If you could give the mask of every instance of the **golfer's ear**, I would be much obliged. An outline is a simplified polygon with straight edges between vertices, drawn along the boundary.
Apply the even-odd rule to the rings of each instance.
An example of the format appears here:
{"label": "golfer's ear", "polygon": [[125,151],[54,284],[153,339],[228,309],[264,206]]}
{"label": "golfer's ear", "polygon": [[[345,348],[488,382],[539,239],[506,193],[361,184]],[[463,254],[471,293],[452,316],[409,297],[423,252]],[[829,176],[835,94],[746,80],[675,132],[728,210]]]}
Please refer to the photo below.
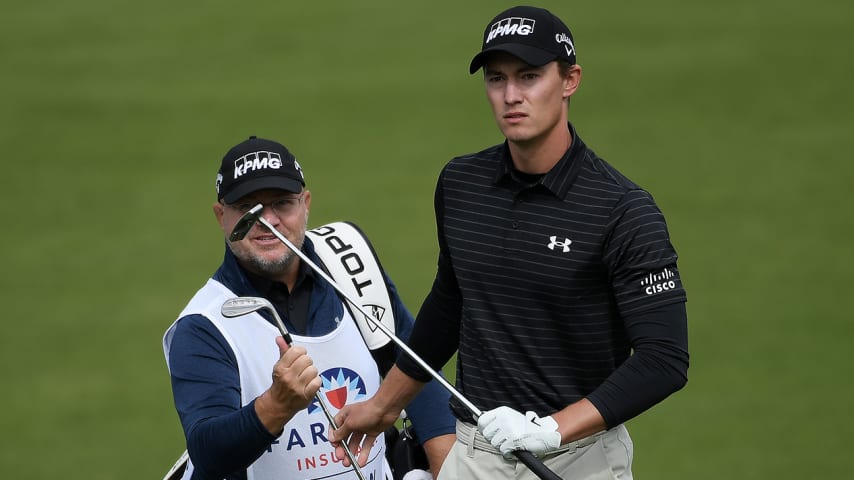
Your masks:
{"label": "golfer's ear", "polygon": [[580,66],[576,64],[571,66],[567,75],[564,79],[564,85],[563,98],[566,99],[572,96],[576,91],[580,85],[582,74],[582,70]]}

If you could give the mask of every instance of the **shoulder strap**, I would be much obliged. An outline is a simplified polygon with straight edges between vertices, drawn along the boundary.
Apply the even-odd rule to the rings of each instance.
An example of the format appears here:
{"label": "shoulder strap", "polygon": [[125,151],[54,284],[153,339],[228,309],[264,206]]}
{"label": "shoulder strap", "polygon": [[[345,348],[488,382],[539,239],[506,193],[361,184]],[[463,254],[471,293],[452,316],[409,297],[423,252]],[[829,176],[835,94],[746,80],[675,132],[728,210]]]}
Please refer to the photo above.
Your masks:
{"label": "shoulder strap", "polygon": [[[343,291],[347,292],[350,298],[361,303],[362,306],[394,333],[395,327],[391,298],[380,263],[372,246],[367,238],[359,228],[350,222],[334,222],[306,231],[314,244],[316,252],[329,274]],[[345,301],[369,349],[375,351],[388,344],[390,339],[353,306],[349,302]]]}

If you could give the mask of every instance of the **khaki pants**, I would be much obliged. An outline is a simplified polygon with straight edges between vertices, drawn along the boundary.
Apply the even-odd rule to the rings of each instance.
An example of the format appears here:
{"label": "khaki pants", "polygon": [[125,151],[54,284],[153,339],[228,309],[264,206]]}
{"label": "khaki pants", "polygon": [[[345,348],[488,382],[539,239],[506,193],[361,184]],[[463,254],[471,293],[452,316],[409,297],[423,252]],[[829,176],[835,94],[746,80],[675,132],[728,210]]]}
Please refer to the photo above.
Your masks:
{"label": "khaki pants", "polygon": [[[632,480],[631,464],[633,455],[633,445],[627,430],[623,424],[609,430],[562,446],[559,450],[548,454],[541,458],[545,465],[562,478],[576,480]],[[457,440],[442,466],[438,480],[468,480],[472,479],[495,480],[536,480],[537,478],[524,464],[513,459],[507,460],[478,432],[475,426],[457,421]]]}

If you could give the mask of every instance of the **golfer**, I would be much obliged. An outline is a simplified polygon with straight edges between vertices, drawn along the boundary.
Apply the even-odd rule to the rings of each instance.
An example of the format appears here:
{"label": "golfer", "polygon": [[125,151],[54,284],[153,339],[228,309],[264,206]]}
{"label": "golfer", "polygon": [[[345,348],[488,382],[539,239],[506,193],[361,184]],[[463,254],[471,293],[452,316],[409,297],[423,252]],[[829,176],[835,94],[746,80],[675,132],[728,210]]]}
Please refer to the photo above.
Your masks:
{"label": "golfer", "polygon": [[[408,345],[434,369],[439,369],[457,352],[456,386],[466,398],[485,412],[477,418],[454,397],[450,400],[457,419],[457,441],[442,469],[439,479],[512,479],[525,469],[511,454],[517,450],[531,451],[563,479],[632,478],[633,443],[624,424],[686,385],[688,364],[686,297],[664,216],[649,193],[600,157],[584,142],[567,116],[571,97],[577,93],[582,77],[574,37],[563,21],[545,9],[514,6],[487,22],[480,50],[470,62],[470,73],[482,71],[486,96],[504,142],[451,160],[440,173],[434,199],[439,252],[435,281],[420,310]],[[332,434],[332,442],[371,443],[430,378],[410,357],[401,356],[372,400],[346,407],[335,418],[341,428]]]}

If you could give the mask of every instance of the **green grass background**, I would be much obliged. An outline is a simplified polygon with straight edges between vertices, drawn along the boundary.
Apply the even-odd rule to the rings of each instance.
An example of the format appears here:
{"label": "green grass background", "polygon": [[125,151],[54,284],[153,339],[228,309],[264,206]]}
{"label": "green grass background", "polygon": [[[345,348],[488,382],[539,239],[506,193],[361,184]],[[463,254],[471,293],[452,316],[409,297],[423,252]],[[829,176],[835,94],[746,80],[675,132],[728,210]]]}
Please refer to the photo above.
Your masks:
{"label": "green grass background", "polygon": [[[314,196],[311,225],[342,219],[357,222],[370,236],[411,309],[417,309],[433,278],[436,249],[431,197],[436,176],[448,158],[500,142],[478,78],[466,72],[485,23],[510,2],[480,1],[251,2],[83,1],[5,2],[0,15],[0,212],[3,221],[0,342],[0,476],[18,479],[159,479],[184,447],[160,344],[163,331],[220,261],[223,244],[211,211],[215,170],[224,151],[251,133],[280,140],[297,153]],[[671,2],[542,1],[571,24],[585,76],[569,112],[582,137],[601,155],[654,194],[667,218],[687,290],[692,360],[688,387],[628,424],[636,444],[636,479],[844,478],[853,470],[850,439],[854,437],[850,290],[852,286],[854,218],[851,213],[852,152],[852,7],[845,0]]]}

